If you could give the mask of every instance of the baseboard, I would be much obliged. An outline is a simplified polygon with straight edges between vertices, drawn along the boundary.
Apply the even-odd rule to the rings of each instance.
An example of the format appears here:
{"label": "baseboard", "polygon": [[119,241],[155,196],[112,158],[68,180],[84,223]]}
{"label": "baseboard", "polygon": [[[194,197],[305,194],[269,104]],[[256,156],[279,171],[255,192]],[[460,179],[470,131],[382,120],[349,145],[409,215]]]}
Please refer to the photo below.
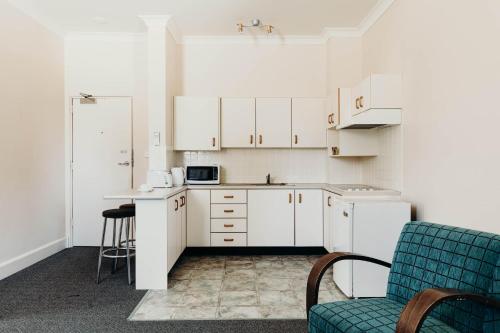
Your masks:
{"label": "baseboard", "polygon": [[189,247],[184,250],[183,254],[189,256],[212,255],[322,255],[328,253],[323,247]]}
{"label": "baseboard", "polygon": [[2,263],[0,263],[0,280],[1,280],[38,262],[66,248],[66,237],[65,237],[46,244]]}

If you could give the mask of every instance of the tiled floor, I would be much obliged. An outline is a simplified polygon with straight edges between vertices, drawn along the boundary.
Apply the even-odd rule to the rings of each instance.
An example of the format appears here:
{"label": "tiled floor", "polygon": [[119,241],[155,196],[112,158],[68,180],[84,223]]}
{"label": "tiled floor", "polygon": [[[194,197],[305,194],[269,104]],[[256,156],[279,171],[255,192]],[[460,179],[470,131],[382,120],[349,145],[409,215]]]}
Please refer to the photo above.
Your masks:
{"label": "tiled floor", "polygon": [[[183,257],[169,275],[168,291],[149,291],[131,315],[130,320],[208,319],[223,319],[306,318],[305,306],[306,296],[306,281],[311,268],[318,256],[237,256],[233,257],[214,256],[210,257]],[[320,287],[319,302],[328,302],[345,299],[342,293],[337,289],[332,280],[332,273],[330,269],[324,276]]]}

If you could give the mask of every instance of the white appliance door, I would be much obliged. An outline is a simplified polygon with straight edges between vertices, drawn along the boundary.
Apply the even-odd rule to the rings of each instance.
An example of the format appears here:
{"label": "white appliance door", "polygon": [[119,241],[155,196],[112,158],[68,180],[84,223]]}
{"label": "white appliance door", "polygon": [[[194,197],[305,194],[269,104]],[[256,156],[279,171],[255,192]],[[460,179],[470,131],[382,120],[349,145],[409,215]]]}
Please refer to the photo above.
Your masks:
{"label": "white appliance door", "polygon": [[[393,254],[395,250],[399,236],[404,224],[411,220],[410,211],[410,204],[398,201],[387,201],[383,202],[358,202],[354,204],[353,245],[353,252],[376,258],[388,262],[392,262]],[[358,261],[353,261],[353,297],[385,297],[389,272],[389,268],[370,263]]]}
{"label": "white appliance door", "polygon": [[[102,196],[116,194],[125,193],[132,188],[132,113],[131,98],[122,97],[114,98],[96,98],[94,104],[86,104],[82,99],[76,98],[72,100],[73,106],[73,246],[95,246],[100,245],[103,224],[102,211],[108,209],[115,208],[128,201],[104,200]],[[107,234],[107,244],[110,244],[111,234],[111,228]]]}
{"label": "white appliance door", "polygon": [[[352,218],[353,204],[344,202],[334,197],[333,204],[333,246],[335,252],[352,252],[353,245],[352,242]],[[353,261],[345,260],[336,263],[333,267],[333,277],[334,281],[339,288],[347,297],[353,297],[352,273]]]}

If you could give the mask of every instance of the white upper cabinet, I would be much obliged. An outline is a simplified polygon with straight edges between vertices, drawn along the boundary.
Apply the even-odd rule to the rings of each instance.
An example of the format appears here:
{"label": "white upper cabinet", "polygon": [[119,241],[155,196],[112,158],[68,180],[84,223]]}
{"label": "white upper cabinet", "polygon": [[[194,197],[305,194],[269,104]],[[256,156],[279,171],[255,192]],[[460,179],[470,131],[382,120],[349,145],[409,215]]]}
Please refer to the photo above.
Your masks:
{"label": "white upper cabinet", "polygon": [[255,98],[221,98],[221,148],[255,148]]}
{"label": "white upper cabinet", "polygon": [[291,148],[291,98],[256,98],[256,146],[260,148]]}
{"label": "white upper cabinet", "polygon": [[324,118],[326,114],[326,99],[322,98],[292,98],[292,148],[322,148],[326,147],[326,127],[324,122]]}
{"label": "white upper cabinet", "polygon": [[309,190],[295,190],[295,246],[323,246],[323,213],[322,190],[311,189]]}
{"label": "white upper cabinet", "polygon": [[351,106],[352,114],[355,115],[371,109],[398,109],[402,107],[402,89],[401,76],[393,74],[372,74],[355,87],[353,88],[351,100]]}
{"label": "white upper cabinet", "polygon": [[175,150],[220,150],[219,136],[220,110],[220,99],[217,97],[197,97],[175,96],[174,127],[174,146]]}

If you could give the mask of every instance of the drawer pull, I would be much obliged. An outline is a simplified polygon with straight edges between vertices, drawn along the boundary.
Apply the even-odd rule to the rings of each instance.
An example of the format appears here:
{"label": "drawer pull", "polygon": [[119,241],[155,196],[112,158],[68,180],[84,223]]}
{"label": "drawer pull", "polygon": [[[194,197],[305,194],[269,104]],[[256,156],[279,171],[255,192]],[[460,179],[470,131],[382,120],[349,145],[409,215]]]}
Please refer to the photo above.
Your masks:
{"label": "drawer pull", "polygon": [[232,242],[235,240],[232,238],[224,238],[224,242]]}
{"label": "drawer pull", "polygon": [[226,228],[230,228],[234,227],[234,224],[224,224],[225,229]]}
{"label": "drawer pull", "polygon": [[299,203],[302,203],[302,195],[303,194],[299,193]]}
{"label": "drawer pull", "polygon": [[344,217],[348,217],[348,213],[345,211],[344,210],[343,215]]}
{"label": "drawer pull", "polygon": [[232,199],[235,197],[232,195],[225,195],[224,198],[227,199]]}
{"label": "drawer pull", "polygon": [[293,194],[289,193],[289,198],[288,199],[289,203],[292,203],[292,195]]}
{"label": "drawer pull", "polygon": [[235,211],[231,209],[232,210],[224,210],[224,213],[232,213]]}

